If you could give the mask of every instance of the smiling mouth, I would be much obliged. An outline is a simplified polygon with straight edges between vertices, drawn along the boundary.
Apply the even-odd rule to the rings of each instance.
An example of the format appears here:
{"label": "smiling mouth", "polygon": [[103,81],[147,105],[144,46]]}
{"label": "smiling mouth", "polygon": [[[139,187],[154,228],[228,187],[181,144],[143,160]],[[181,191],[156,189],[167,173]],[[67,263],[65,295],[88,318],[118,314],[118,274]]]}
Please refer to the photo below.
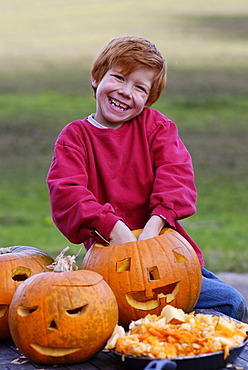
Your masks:
{"label": "smiling mouth", "polygon": [[43,355],[51,356],[56,357],[60,357],[65,356],[71,354],[80,350],[82,348],[56,348],[46,347],[35,344],[31,344],[31,347],[37,351],[39,353]]}
{"label": "smiling mouth", "polygon": [[130,292],[126,294],[126,298],[129,305],[137,309],[142,310],[151,310],[156,308],[160,305],[162,300],[164,300],[166,304],[168,304],[174,300],[179,290],[180,283],[178,280],[178,282],[159,288],[153,290],[153,295],[152,299],[148,299],[146,296],[145,291],[142,291]]}
{"label": "smiling mouth", "polygon": [[109,99],[110,104],[122,110],[123,111],[125,111],[129,109],[129,106],[128,106],[113,99],[109,97],[108,99]]}

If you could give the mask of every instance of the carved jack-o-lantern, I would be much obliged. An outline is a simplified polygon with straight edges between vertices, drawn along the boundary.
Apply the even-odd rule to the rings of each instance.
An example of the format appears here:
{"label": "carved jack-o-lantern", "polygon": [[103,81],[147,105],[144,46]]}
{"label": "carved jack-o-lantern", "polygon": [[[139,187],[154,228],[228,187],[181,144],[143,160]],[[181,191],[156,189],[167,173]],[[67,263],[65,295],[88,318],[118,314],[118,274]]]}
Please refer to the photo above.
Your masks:
{"label": "carved jack-o-lantern", "polygon": [[101,350],[111,335],[118,320],[118,308],[115,296],[107,284],[100,275],[92,271],[77,270],[64,272],[46,272],[35,275],[26,281],[17,289],[11,303],[9,311],[9,324],[12,337],[16,345],[25,356],[38,363],[57,364],[63,364],[81,362],[91,357]]}
{"label": "carved jack-o-lantern", "polygon": [[[128,326],[132,320],[136,320],[145,316],[149,313],[159,315],[163,307],[169,304],[182,309],[186,312],[192,310],[198,299],[200,294],[201,284],[201,270],[199,260],[192,246],[178,233],[171,229],[164,229],[159,236],[146,240],[127,243],[115,246],[107,246],[97,243],[93,245],[86,255],[83,262],[83,268],[96,271],[103,276],[104,280],[110,285],[117,299],[119,310],[119,321],[121,325]],[[134,231],[137,235],[142,230]]]}
{"label": "carved jack-o-lantern", "polygon": [[11,338],[8,323],[8,318],[9,306],[15,291],[21,283],[31,276],[43,271],[44,267],[52,263],[53,259],[44,252],[36,248],[28,246],[14,246],[6,248],[0,248],[0,340],[7,340]]}

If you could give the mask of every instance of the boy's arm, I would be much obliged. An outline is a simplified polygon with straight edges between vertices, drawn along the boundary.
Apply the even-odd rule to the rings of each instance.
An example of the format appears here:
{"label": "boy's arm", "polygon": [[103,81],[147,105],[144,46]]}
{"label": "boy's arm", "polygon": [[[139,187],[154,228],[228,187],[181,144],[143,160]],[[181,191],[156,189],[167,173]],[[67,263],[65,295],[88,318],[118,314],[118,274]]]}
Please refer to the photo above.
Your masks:
{"label": "boy's arm", "polygon": [[92,238],[95,238],[95,229],[107,239],[117,221],[121,219],[115,212],[111,204],[107,203],[101,204],[87,187],[88,177],[87,171],[84,162],[83,152],[78,150],[76,146],[72,146],[57,142],[55,148],[53,160],[48,173],[47,181],[49,192],[52,216],[55,223],[58,228],[69,241],[76,244],[82,243]]}
{"label": "boy's arm", "polygon": [[178,131],[176,125],[172,121],[165,119],[163,123],[158,123],[158,129],[153,132],[149,139],[151,147],[151,156],[154,168],[155,177],[152,192],[150,198],[150,202],[151,216],[156,215],[162,216],[172,228],[176,227],[176,221],[190,216],[196,212],[196,199],[197,193],[194,181],[194,173],[190,154],[178,135]]}

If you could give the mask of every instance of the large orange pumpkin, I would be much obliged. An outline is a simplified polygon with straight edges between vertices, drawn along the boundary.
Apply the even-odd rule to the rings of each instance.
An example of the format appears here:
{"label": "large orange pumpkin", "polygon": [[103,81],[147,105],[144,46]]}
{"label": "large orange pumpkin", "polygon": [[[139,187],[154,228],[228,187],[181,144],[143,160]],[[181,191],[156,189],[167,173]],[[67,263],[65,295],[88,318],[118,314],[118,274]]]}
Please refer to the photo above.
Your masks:
{"label": "large orange pumpkin", "polygon": [[[119,310],[119,323],[124,326],[128,326],[132,320],[136,320],[145,316],[149,313],[159,315],[163,307],[169,304],[177,308],[180,308],[187,312],[191,311],[199,298],[201,286],[201,270],[198,258],[192,246],[178,233],[168,228],[163,230],[159,236],[146,240],[134,242],[130,242],[115,246],[105,246],[98,243],[94,244],[86,254],[83,263],[83,268],[95,271],[102,275],[104,279],[112,289],[117,299]],[[137,235],[141,230],[133,232]]]}
{"label": "large orange pumpkin", "polygon": [[42,272],[44,267],[52,263],[53,259],[44,252],[36,248],[28,246],[13,246],[6,248],[0,248],[0,340],[7,340],[11,338],[8,323],[8,318],[9,306],[15,291],[20,284],[32,275]]}
{"label": "large orange pumpkin", "polygon": [[84,361],[93,356],[102,349],[111,335],[118,321],[118,308],[115,296],[110,288],[100,275],[92,271],[76,270],[78,271],[54,272],[44,272],[31,277],[18,288],[11,302],[9,316],[10,331],[15,344],[25,356],[37,363],[52,364],[69,364]]}

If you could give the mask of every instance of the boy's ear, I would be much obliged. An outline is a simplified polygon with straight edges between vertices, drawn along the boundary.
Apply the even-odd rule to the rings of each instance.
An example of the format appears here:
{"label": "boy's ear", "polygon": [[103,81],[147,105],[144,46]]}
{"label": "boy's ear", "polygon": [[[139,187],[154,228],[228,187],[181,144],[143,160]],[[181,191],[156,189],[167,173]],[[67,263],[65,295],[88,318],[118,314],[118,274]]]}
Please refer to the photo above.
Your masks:
{"label": "boy's ear", "polygon": [[92,87],[96,89],[97,87],[97,82],[92,76],[91,83]]}

